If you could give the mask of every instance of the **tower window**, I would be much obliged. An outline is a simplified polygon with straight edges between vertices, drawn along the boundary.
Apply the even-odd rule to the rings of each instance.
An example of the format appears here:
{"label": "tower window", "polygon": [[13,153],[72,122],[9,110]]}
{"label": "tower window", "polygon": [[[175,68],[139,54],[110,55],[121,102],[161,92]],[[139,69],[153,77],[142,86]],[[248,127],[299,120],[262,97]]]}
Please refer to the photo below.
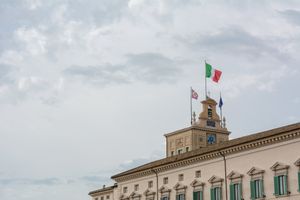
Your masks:
{"label": "tower window", "polygon": [[208,118],[211,119],[212,117],[212,110],[211,106],[208,106]]}
{"label": "tower window", "polygon": [[128,191],[127,187],[123,187],[123,193],[127,193],[127,189]]}
{"label": "tower window", "polygon": [[190,151],[189,150],[189,147],[186,147],[186,152]]}
{"label": "tower window", "polygon": [[179,156],[181,154],[183,150],[182,149],[178,149],[177,152]]}
{"label": "tower window", "polygon": [[152,188],[153,186],[153,181],[149,181],[148,184],[148,188]]}

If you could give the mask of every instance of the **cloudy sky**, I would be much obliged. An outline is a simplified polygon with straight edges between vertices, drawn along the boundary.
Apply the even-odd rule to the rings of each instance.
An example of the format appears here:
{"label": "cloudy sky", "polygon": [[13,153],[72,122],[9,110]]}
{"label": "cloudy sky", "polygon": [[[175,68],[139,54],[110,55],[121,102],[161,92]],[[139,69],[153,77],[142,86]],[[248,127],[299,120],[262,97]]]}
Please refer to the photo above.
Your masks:
{"label": "cloudy sky", "polygon": [[[212,97],[218,99],[221,91],[224,103],[224,114],[227,119],[227,126],[233,138],[284,125],[299,122],[300,116],[300,4],[299,0],[289,1],[190,0],[31,0],[0,0],[0,185],[0,200],[62,200],[69,199],[78,200],[89,199],[88,192],[111,183],[109,177],[118,172],[129,168],[164,156],[164,134],[189,125],[189,89],[191,85],[199,94],[201,100],[204,95],[204,60],[224,72],[219,85],[208,81],[209,90]],[[194,109],[199,115],[200,101],[194,101]]]}

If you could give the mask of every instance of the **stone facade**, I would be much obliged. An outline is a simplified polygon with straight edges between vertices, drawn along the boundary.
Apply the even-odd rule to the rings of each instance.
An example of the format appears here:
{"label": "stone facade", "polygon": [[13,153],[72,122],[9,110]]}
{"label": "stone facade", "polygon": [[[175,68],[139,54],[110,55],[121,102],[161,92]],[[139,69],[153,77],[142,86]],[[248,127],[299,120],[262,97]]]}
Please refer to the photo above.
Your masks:
{"label": "stone facade", "polygon": [[[114,186],[93,191],[89,193],[93,200],[105,200],[100,198],[109,193],[113,200],[131,199],[134,200],[211,200],[249,200],[260,199],[300,200],[300,123],[290,125],[254,134],[232,140],[228,140],[229,133],[216,112],[216,102],[210,98],[202,102],[203,107],[203,111],[200,115],[198,121],[194,121],[191,127],[170,133],[166,134],[166,158],[149,163],[113,176],[111,178],[117,182]],[[178,149],[184,149],[179,152]],[[211,135],[215,136],[211,139]]]}

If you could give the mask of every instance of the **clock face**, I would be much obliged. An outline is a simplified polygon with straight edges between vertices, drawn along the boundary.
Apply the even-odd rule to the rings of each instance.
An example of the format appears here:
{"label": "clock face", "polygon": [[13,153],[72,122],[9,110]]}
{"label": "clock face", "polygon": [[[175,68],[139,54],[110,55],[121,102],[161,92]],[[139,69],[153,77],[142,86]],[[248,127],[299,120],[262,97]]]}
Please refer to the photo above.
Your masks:
{"label": "clock face", "polygon": [[211,134],[207,136],[207,140],[208,144],[214,144],[216,141],[216,136],[213,134]]}

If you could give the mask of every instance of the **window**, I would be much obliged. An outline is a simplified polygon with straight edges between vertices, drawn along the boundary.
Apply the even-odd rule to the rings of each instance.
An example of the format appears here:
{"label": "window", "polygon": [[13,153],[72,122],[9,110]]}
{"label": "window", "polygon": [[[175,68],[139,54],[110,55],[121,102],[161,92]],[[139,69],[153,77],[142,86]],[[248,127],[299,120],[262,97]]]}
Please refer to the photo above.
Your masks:
{"label": "window", "polygon": [[104,198],[105,197],[101,196],[101,200],[104,200]]}
{"label": "window", "polygon": [[211,200],[221,200],[221,187],[214,187],[212,188],[211,189]]}
{"label": "window", "polygon": [[164,177],[163,180],[163,184],[168,184],[168,177]]}
{"label": "window", "polygon": [[134,186],[134,190],[137,191],[138,191],[139,187],[139,185],[137,184],[135,185]]}
{"label": "window", "polygon": [[183,150],[181,149],[178,149],[177,151],[179,156],[181,154]]}
{"label": "window", "polygon": [[198,178],[202,177],[201,176],[201,171],[199,170],[198,169],[195,173],[195,177]]}
{"label": "window", "polygon": [[97,200],[98,200],[98,196],[97,198],[94,199]]}
{"label": "window", "polygon": [[123,187],[123,193],[127,193],[128,188],[127,187]]}
{"label": "window", "polygon": [[171,156],[175,155],[174,154],[174,151],[171,151]]}
{"label": "window", "polygon": [[177,194],[176,196],[176,200],[185,200],[185,194]]}
{"label": "window", "polygon": [[160,199],[163,200],[169,200],[168,196],[164,196]]}
{"label": "window", "polygon": [[235,184],[230,184],[230,200],[241,200],[242,198],[242,187],[241,183],[233,183]]}
{"label": "window", "polygon": [[148,188],[152,188],[153,186],[153,181],[149,181],[148,184]]}
{"label": "window", "polygon": [[287,195],[287,176],[285,175],[278,175],[280,176],[275,176],[274,179],[274,184],[275,196],[283,195]]}
{"label": "window", "polygon": [[212,117],[212,109],[210,105],[208,108],[208,118],[211,119]]}
{"label": "window", "polygon": [[201,191],[194,191],[193,194],[193,200],[203,200],[203,192]]}
{"label": "window", "polygon": [[110,199],[110,196],[108,195],[107,194],[106,199]]}
{"label": "window", "polygon": [[252,199],[257,199],[262,198],[264,197],[263,184],[263,180],[261,179],[256,179],[258,180],[253,180],[250,182],[251,198]]}
{"label": "window", "polygon": [[178,176],[178,180],[181,181],[185,180],[184,179],[184,175],[183,174],[179,174]]}
{"label": "window", "polygon": [[300,192],[300,170],[298,173],[298,192]]}
{"label": "window", "polygon": [[189,147],[186,147],[186,152],[190,151],[189,150]]}

